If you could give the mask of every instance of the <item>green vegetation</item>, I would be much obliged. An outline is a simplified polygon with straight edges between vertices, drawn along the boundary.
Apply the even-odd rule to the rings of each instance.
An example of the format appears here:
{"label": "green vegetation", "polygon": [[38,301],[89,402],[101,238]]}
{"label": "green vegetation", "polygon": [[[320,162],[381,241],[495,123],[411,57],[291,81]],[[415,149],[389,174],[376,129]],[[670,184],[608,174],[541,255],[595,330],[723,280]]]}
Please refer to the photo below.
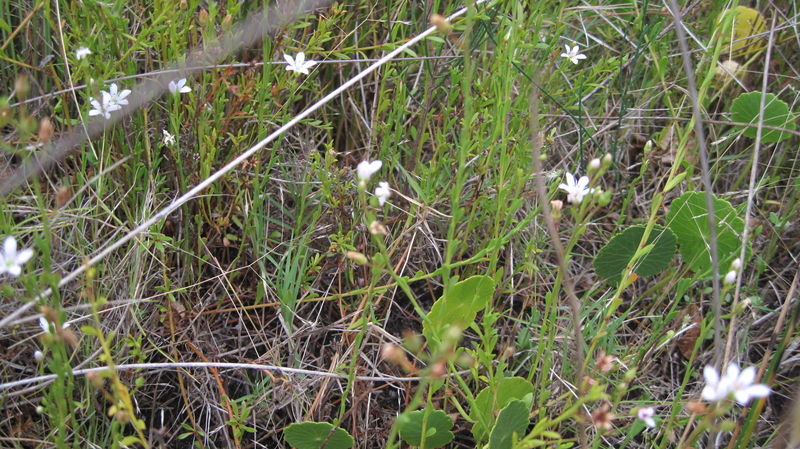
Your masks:
{"label": "green vegetation", "polygon": [[798,382],[797,308],[800,180],[798,9],[794,2],[740,4],[716,0],[682,5],[679,20],[661,2],[609,0],[595,4],[555,1],[232,1],[122,1],[8,0],[0,4],[0,200],[0,361],[0,446],[18,448],[363,448],[380,447],[581,448],[796,447],[800,442],[800,401],[793,401]]}

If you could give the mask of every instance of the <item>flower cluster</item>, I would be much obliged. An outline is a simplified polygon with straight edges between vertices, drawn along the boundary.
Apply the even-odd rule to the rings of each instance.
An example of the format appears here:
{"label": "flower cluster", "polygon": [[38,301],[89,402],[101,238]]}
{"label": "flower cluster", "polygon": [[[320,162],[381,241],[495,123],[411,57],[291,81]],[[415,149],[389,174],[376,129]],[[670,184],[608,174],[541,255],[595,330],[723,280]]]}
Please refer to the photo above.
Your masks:
{"label": "flower cluster", "polygon": [[120,91],[116,83],[112,83],[110,86],[108,91],[101,91],[101,102],[95,99],[91,99],[90,102],[93,108],[88,112],[89,116],[95,116],[100,115],[107,120],[111,118],[111,112],[120,110],[123,106],[128,105],[128,101],[126,98],[131,92],[128,88]]}
{"label": "flower cluster", "polygon": [[704,400],[715,402],[727,399],[732,396],[740,405],[746,405],[752,398],[760,398],[768,396],[771,392],[770,388],[766,385],[762,384],[755,384],[756,373],[756,369],[752,366],[740,371],[739,366],[735,363],[730,363],[724,375],[721,376],[713,366],[705,366],[703,373],[706,383],[701,395]]}
{"label": "flower cluster", "polygon": [[10,236],[5,239],[2,252],[0,252],[0,275],[7,273],[13,277],[18,277],[21,273],[21,266],[33,257],[33,249],[25,249],[21,251],[17,251],[17,244],[16,239],[12,236]]}

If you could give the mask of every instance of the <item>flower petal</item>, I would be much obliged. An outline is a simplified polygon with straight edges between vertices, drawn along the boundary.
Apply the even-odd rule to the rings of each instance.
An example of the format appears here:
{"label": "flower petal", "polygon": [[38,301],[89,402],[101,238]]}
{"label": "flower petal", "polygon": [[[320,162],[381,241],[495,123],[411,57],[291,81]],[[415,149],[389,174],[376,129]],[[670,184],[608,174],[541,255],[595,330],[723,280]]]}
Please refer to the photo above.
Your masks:
{"label": "flower petal", "polygon": [[4,241],[4,252],[7,257],[14,257],[16,254],[17,244],[16,239],[12,236],[8,236]]}
{"label": "flower petal", "polygon": [[49,322],[43,317],[39,317],[39,324],[43,331],[49,333],[50,331]]}
{"label": "flower petal", "polygon": [[22,251],[21,251],[17,254],[16,261],[18,265],[24,264],[25,263],[29,260],[30,260],[33,255],[33,250],[31,249],[26,249]]}
{"label": "flower petal", "polygon": [[705,380],[707,384],[713,388],[718,384],[720,379],[717,371],[712,365],[707,365],[703,371],[703,375]]}
{"label": "flower petal", "polygon": [[304,65],[305,57],[304,52],[299,52],[295,58],[295,64],[298,66],[302,66]]}
{"label": "flower petal", "polygon": [[740,388],[745,388],[751,386],[755,380],[756,374],[756,368],[753,366],[751,366],[746,368],[741,372],[736,380],[737,386]]}

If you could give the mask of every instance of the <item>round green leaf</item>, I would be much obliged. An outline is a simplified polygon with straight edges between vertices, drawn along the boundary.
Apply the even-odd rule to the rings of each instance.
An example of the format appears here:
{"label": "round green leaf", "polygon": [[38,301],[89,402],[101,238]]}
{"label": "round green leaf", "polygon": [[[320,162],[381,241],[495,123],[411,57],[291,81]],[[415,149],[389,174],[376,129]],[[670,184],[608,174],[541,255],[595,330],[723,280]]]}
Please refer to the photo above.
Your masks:
{"label": "round green leaf", "polygon": [[[710,277],[712,267],[710,253],[710,231],[706,204],[705,193],[701,192],[686,192],[671,203],[667,218],[670,230],[676,235],[679,245],[679,250],[683,259],[693,271],[706,278]],[[735,258],[739,256],[741,248],[741,235],[744,229],[744,223],[730,203],[714,196],[713,201],[714,215],[715,219],[720,272],[725,272]]]}
{"label": "round green leaf", "polygon": [[404,413],[397,418],[397,423],[400,437],[410,445],[415,446],[419,446],[425,449],[433,449],[441,447],[449,443],[454,439],[454,435],[451,430],[453,426],[453,422],[447,414],[440,410],[435,410],[430,412],[425,429],[425,439],[423,447],[422,437],[424,414],[425,410],[418,410],[408,413]]}
{"label": "round green leaf", "polygon": [[489,449],[511,449],[515,441],[513,437],[514,433],[519,437],[523,436],[530,422],[529,413],[530,407],[521,400],[512,400],[506,407],[501,410],[498,416],[497,421],[491,432],[489,439]]}
{"label": "round green leaf", "polygon": [[[594,266],[597,274],[612,283],[616,284],[620,282],[622,275],[628,264],[636,253],[645,230],[645,226],[632,226],[616,235],[600,250],[594,261]],[[635,262],[633,272],[639,276],[643,277],[657,274],[664,270],[672,259],[676,248],[676,242],[675,235],[667,229],[656,225],[648,237],[647,245],[654,244],[654,246],[650,251]]]}
{"label": "round green leaf", "polygon": [[473,323],[478,312],[482,311],[492,299],[495,287],[494,280],[488,276],[478,275],[460,281],[446,291],[444,295],[435,302],[423,324],[423,334],[428,342],[431,352],[435,353],[445,334],[451,326],[458,325],[464,330]]}
{"label": "round green leaf", "polygon": [[332,424],[323,422],[303,422],[301,423],[293,423],[284,430],[284,435],[285,439],[293,448],[300,449],[350,449],[354,444],[353,438],[347,431],[341,428],[335,427]]}
{"label": "round green leaf", "polygon": [[[795,121],[788,105],[773,94],[767,92],[764,102],[763,125],[794,130],[796,126]],[[752,92],[739,95],[733,102],[731,106],[732,120],[736,122],[749,123],[754,125],[758,124],[761,98],[761,92]],[[789,138],[791,134],[771,129],[762,128],[762,142],[777,142]],[[757,127],[743,127],[743,133],[746,137],[755,138],[757,134]]]}

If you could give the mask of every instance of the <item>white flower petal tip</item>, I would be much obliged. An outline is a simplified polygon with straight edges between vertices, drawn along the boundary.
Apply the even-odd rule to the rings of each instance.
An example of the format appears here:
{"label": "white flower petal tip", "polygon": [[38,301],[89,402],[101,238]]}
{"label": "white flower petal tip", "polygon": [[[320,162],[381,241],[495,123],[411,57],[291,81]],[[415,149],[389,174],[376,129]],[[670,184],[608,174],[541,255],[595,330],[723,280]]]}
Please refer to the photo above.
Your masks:
{"label": "white flower petal tip", "polygon": [[576,181],[575,177],[570,173],[566,173],[565,177],[567,182],[559,184],[559,188],[568,194],[567,201],[573,204],[582,202],[586,195],[592,193],[592,189],[588,189],[589,179],[587,176],[582,176]]}
{"label": "white flower petal tip", "polygon": [[187,85],[187,78],[182,78],[175,81],[175,80],[168,82],[168,88],[171,94],[178,95],[182,93],[186,93],[191,92],[192,88]]}
{"label": "white flower petal tip", "polygon": [[643,407],[637,410],[637,418],[643,421],[648,427],[652,428],[656,426],[656,423],[654,419],[655,411],[653,407]]}
{"label": "white flower petal tip", "polygon": [[373,174],[380,170],[382,166],[382,161],[378,160],[371,161],[365,160],[358,164],[356,169],[359,180],[364,181],[364,182],[368,181]]}
{"label": "white flower petal tip", "polygon": [[81,60],[83,59],[92,53],[91,50],[86,47],[80,47],[76,50],[75,55],[77,60]]}
{"label": "white flower petal tip", "polygon": [[308,75],[310,74],[309,70],[318,62],[311,60],[305,60],[305,56],[304,52],[300,52],[294,57],[285,53],[283,54],[284,58],[287,63],[285,70],[303,74]]}
{"label": "white flower petal tip", "polygon": [[0,275],[7,273],[13,277],[17,277],[21,275],[22,271],[22,265],[29,261],[33,256],[34,254],[32,249],[24,249],[20,251],[17,250],[18,246],[16,240],[13,236],[7,236],[3,243],[3,249],[0,253]]}
{"label": "white flower petal tip", "polygon": [[588,58],[583,54],[579,53],[579,48],[577,45],[571,48],[570,46],[565,44],[566,52],[561,54],[560,56],[570,60],[572,63],[577,65],[579,61]]}
{"label": "white flower petal tip", "polygon": [[391,196],[391,190],[387,182],[379,182],[379,186],[375,190],[375,195],[378,199],[380,207],[381,205],[382,207]]}

